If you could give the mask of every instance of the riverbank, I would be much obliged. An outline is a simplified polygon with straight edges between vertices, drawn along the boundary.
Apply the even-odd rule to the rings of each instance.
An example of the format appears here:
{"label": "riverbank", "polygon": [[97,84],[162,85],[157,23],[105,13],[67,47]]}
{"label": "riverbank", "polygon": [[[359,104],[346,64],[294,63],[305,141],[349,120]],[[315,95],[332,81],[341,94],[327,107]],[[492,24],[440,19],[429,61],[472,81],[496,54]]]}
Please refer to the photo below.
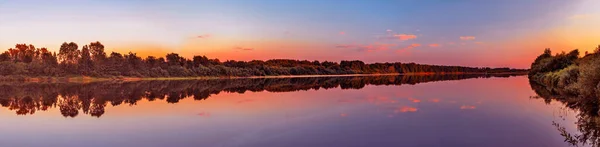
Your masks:
{"label": "riverbank", "polygon": [[15,76],[0,76],[0,81],[9,82],[67,82],[86,83],[91,82],[114,81],[142,81],[165,80],[198,80],[221,79],[244,79],[267,78],[299,78],[322,77],[351,77],[374,76],[417,76],[440,75],[526,75],[528,72],[504,72],[500,73],[393,73],[371,74],[348,74],[326,75],[290,75],[268,76],[249,76],[245,77],[229,76],[223,76],[219,77],[215,76],[182,77],[100,77],[78,76],[56,77],[49,77],[45,76],[37,77]]}
{"label": "riverbank", "polygon": [[600,53],[598,52],[587,54],[580,58],[578,50],[574,50],[568,53],[563,53],[552,55],[548,48],[542,55],[538,56],[532,65],[530,73],[528,74],[530,81],[540,85],[554,94],[567,97],[592,98],[597,98],[600,93]]}

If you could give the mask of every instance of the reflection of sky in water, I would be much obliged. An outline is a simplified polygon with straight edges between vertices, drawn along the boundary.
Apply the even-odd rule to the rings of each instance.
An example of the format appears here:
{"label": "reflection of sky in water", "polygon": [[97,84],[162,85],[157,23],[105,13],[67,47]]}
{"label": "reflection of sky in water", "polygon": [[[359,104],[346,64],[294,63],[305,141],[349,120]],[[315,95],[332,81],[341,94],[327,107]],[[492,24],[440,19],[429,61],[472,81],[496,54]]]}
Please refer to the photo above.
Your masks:
{"label": "reflection of sky in water", "polygon": [[[99,118],[83,115],[73,118],[65,118],[54,108],[47,111],[39,111],[34,115],[18,116],[4,108],[0,113],[2,120],[0,124],[0,141],[3,146],[227,146],[296,146],[300,147],[313,146],[497,146],[565,146],[564,140],[551,122],[559,121],[566,125],[567,129],[573,129],[573,112],[560,111],[558,104],[547,105],[541,100],[528,98],[536,94],[530,88],[526,77],[475,79],[426,83],[414,85],[390,86],[368,86],[362,89],[343,90],[339,89],[299,91],[274,93],[270,92],[222,93],[201,101],[195,101],[191,98],[184,99],[175,104],[169,104],[163,101],[152,101],[143,100],[134,105],[106,106],[107,113]],[[558,113],[566,113],[566,120],[561,120]]]}

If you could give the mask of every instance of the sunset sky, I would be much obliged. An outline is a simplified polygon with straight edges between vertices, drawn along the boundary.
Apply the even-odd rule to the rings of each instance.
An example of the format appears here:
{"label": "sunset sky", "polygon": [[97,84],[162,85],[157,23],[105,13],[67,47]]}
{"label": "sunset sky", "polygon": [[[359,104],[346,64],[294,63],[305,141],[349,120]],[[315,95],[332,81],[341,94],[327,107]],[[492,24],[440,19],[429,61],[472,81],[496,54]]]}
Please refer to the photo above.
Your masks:
{"label": "sunset sky", "polygon": [[186,57],[202,55],[223,60],[277,59],[282,58],[337,61],[355,59],[367,62],[411,62],[431,64],[528,68],[533,59],[546,48],[552,48],[554,52],[579,48],[584,52],[593,50],[600,42],[600,0],[508,0],[498,1],[476,0],[263,0],[199,0],[195,1],[157,0],[83,0],[61,1],[0,0],[0,51],[4,51],[18,43],[27,43],[57,51],[62,42],[75,42],[82,46],[93,41],[100,41],[106,46],[106,50],[124,53],[131,51],[143,56],[151,55],[160,56],[170,52],[179,53]]}

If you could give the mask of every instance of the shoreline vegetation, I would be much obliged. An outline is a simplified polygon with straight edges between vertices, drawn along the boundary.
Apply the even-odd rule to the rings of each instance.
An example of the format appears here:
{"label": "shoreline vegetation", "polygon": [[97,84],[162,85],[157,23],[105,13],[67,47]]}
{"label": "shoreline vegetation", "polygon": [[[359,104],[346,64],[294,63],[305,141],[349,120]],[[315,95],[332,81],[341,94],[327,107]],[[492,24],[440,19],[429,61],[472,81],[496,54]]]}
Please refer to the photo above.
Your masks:
{"label": "shoreline vegetation", "polygon": [[264,78],[283,77],[330,76],[393,75],[418,74],[422,75],[433,74],[503,74],[507,73],[514,74],[526,74],[528,69],[475,67],[431,65],[423,64],[393,62],[395,63],[366,63],[358,60],[334,62],[328,61],[316,61],[285,59],[281,59],[242,61],[228,60],[223,62],[218,59],[210,59],[205,56],[194,56],[190,60],[175,53],[170,53],[163,57],[150,56],[143,58],[134,53],[123,54],[114,52],[107,54],[104,50],[104,45],[98,41],[80,47],[74,42],[64,42],[61,46],[58,53],[50,51],[46,48],[37,48],[33,45],[19,44],[0,54],[0,81],[27,81],[31,82],[42,81],[95,81],[118,80],[165,80],[188,79],[214,79],[237,78]]}
{"label": "shoreline vegetation", "polygon": [[580,52],[576,49],[567,53],[564,52],[553,55],[550,49],[545,49],[544,53],[538,56],[532,64],[528,75],[531,82],[543,86],[550,94],[547,95],[557,95],[561,97],[561,99],[583,99],[597,101],[600,96],[600,44],[592,54],[587,52],[580,58]]}

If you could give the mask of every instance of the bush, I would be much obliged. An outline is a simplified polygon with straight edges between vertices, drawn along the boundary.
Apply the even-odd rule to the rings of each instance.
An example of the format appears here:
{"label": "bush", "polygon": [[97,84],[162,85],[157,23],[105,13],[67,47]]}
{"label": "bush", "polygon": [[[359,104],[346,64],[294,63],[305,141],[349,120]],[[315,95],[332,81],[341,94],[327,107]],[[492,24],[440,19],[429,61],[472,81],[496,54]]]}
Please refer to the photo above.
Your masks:
{"label": "bush", "polygon": [[586,64],[582,65],[582,68],[580,68],[580,77],[578,81],[578,87],[583,95],[590,96],[598,96],[600,88],[600,60],[593,60]]}

